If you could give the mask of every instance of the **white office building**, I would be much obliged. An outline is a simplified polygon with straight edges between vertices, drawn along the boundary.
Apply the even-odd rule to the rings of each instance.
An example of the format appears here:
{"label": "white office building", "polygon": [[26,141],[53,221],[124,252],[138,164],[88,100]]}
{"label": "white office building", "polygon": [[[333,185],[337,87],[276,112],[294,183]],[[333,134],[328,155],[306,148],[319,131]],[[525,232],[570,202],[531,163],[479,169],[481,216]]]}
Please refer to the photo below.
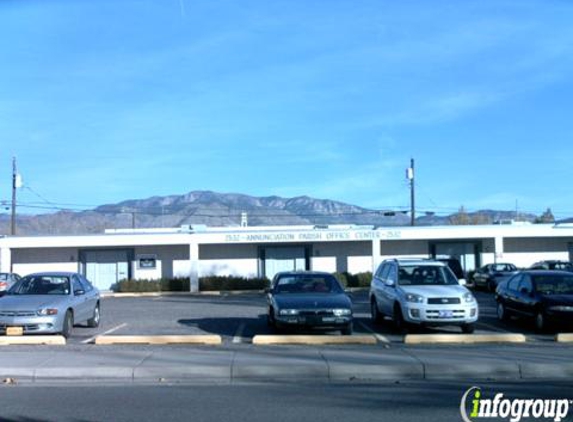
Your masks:
{"label": "white office building", "polygon": [[1,237],[0,242],[0,272],[17,272],[21,275],[42,271],[74,271],[84,273],[99,289],[106,290],[120,279],[151,279],[179,277],[190,277],[192,290],[198,289],[198,277],[210,275],[238,275],[248,277],[272,277],[277,271],[290,269],[356,273],[371,271],[384,259],[396,257],[425,258],[444,255],[458,257],[466,272],[491,262],[509,262],[521,267],[527,267],[540,260],[552,259],[569,261],[573,259],[573,225],[511,225],[404,227],[379,228],[347,225],[330,226],[285,226],[213,228],[202,226],[188,226],[177,229],[157,229],[111,230],[99,235]]}

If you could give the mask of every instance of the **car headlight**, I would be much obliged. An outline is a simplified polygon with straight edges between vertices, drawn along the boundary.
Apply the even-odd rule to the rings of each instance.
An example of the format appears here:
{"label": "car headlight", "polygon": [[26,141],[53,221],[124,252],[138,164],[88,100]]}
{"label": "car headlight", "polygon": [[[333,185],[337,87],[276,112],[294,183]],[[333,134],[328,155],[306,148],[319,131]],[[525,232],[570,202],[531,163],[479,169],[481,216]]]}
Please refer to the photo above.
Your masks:
{"label": "car headlight", "polygon": [[419,295],[413,294],[406,294],[405,298],[407,302],[418,303],[424,303],[424,297]]}
{"label": "car headlight", "polygon": [[300,312],[296,309],[282,309],[279,311],[279,315],[285,316],[289,316],[298,315],[299,313]]}
{"label": "car headlight", "polygon": [[54,308],[42,308],[44,309],[40,309],[37,311],[37,315],[41,316],[45,316],[54,315],[58,314],[58,310]]}
{"label": "car headlight", "polygon": [[472,303],[476,301],[475,297],[470,293],[469,292],[464,294],[463,298],[466,303]]}
{"label": "car headlight", "polygon": [[334,316],[340,317],[341,316],[347,316],[352,314],[350,313],[352,313],[350,309],[334,309],[333,312]]}

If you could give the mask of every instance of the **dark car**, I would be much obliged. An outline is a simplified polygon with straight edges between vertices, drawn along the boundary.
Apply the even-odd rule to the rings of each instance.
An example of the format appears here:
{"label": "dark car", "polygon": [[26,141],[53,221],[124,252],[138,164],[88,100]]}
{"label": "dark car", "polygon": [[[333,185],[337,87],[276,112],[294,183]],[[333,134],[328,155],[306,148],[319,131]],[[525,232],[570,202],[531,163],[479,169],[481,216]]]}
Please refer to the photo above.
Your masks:
{"label": "dark car", "polygon": [[0,296],[1,296],[14,284],[21,278],[18,274],[14,273],[0,273]]}
{"label": "dark car", "polygon": [[541,261],[536,263],[532,265],[529,269],[534,270],[557,270],[564,271],[573,272],[573,264],[567,261],[551,260]]}
{"label": "dark car", "polygon": [[515,265],[508,263],[494,263],[492,264],[487,264],[475,271],[473,278],[473,283],[476,288],[485,288],[493,293],[499,284],[510,277],[518,271],[517,267]]}
{"label": "dark car", "polygon": [[327,273],[306,271],[304,272],[280,272],[273,279],[267,296],[268,302],[268,321],[270,325],[278,329],[285,328],[307,328],[334,329],[339,330],[345,335],[352,334],[353,327],[352,302],[338,281],[332,274]]}
{"label": "dark car", "polygon": [[552,324],[573,324],[573,273],[561,271],[551,271],[529,270],[518,273],[498,286],[496,294],[498,319],[505,320],[510,314],[534,319],[536,330],[542,331]]}

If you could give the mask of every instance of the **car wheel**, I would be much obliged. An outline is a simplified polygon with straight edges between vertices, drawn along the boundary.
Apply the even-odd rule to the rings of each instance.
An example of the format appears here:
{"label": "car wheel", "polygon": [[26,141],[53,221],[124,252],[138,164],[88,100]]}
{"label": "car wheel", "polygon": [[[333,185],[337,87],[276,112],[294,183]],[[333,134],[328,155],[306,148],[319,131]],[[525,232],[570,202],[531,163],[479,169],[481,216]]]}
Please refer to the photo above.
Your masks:
{"label": "car wheel", "polygon": [[535,327],[538,332],[543,332],[548,328],[547,326],[547,322],[544,314],[541,310],[536,314],[535,319]]}
{"label": "car wheel", "polygon": [[383,319],[383,315],[379,312],[378,307],[376,300],[376,299],[372,298],[371,303],[370,309],[371,313],[371,317],[372,321],[376,324],[378,324],[382,323]]}
{"label": "car wheel", "polygon": [[276,327],[276,322],[274,318],[274,313],[273,308],[269,308],[269,310],[267,316],[267,323],[269,327],[274,328]]}
{"label": "car wheel", "polygon": [[499,302],[497,306],[497,315],[499,320],[502,321],[506,321],[508,320],[508,316],[507,311],[505,305],[501,302]]}
{"label": "car wheel", "polygon": [[351,323],[349,323],[345,328],[341,329],[341,334],[344,335],[352,335],[353,331],[353,324]]}
{"label": "car wheel", "polygon": [[95,307],[93,312],[93,316],[87,322],[88,327],[92,328],[96,328],[99,326],[100,320],[100,306],[99,302],[98,302]]}
{"label": "car wheel", "polygon": [[73,315],[71,311],[72,310],[68,310],[65,315],[62,329],[62,333],[61,333],[64,338],[68,339],[71,335],[73,327]]}
{"label": "car wheel", "polygon": [[463,324],[461,327],[462,332],[465,334],[470,334],[474,333],[475,329],[475,325],[471,323],[467,323],[469,324]]}
{"label": "car wheel", "polygon": [[489,280],[487,284],[487,290],[492,293],[495,292],[496,288],[495,283],[491,280]]}
{"label": "car wheel", "polygon": [[407,334],[408,330],[408,327],[406,321],[404,320],[401,308],[399,305],[396,305],[394,309],[394,313],[393,318],[395,327],[397,332],[403,334]]}

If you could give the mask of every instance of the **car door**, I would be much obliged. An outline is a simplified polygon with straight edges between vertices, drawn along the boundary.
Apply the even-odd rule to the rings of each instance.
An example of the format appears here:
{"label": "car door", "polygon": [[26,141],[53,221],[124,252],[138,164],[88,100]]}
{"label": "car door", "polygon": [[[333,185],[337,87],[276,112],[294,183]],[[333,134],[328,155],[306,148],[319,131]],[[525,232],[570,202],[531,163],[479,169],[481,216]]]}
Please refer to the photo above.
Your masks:
{"label": "car door", "polygon": [[397,292],[396,291],[397,274],[398,274],[396,265],[391,262],[387,263],[386,267],[382,274],[381,302],[381,309],[384,314],[389,315],[393,315],[393,307],[396,297]]}
{"label": "car door", "polygon": [[95,306],[96,308],[99,297],[99,293],[87,279],[81,275],[78,275],[78,278],[83,289],[86,293],[86,305],[87,309],[86,310],[87,314],[86,319],[89,319],[93,317]]}
{"label": "car door", "polygon": [[384,295],[383,288],[384,290],[384,277],[388,270],[388,263],[381,263],[373,276],[371,289],[374,297],[378,306],[380,312],[384,313],[383,307]]}
{"label": "car door", "polygon": [[516,310],[520,313],[527,316],[533,316],[535,313],[535,308],[536,302],[533,293],[533,285],[530,274],[524,274],[520,281],[517,289]]}
{"label": "car door", "polygon": [[85,290],[85,286],[82,285],[78,276],[74,275],[72,278],[72,289],[74,313],[74,322],[78,323],[86,321],[91,315],[90,303],[88,294]]}
{"label": "car door", "polygon": [[505,304],[506,308],[512,311],[519,312],[519,305],[517,302],[519,298],[518,293],[518,287],[520,282],[523,277],[523,274],[517,274],[508,281],[504,291],[502,295],[503,300]]}

